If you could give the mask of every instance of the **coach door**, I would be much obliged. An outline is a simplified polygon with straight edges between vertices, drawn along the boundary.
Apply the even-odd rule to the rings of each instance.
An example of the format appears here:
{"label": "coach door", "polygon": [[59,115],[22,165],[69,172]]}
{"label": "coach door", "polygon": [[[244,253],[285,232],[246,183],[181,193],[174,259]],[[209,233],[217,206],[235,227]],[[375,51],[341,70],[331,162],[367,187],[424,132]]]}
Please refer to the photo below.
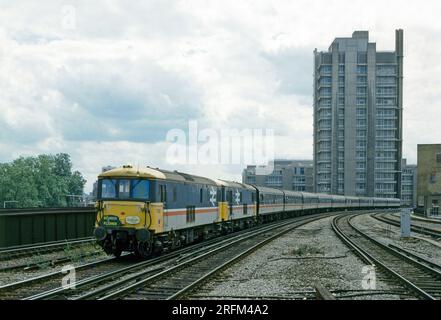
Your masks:
{"label": "coach door", "polygon": [[167,188],[165,184],[161,184],[159,187],[160,197],[160,202],[162,203],[163,207],[163,219],[164,229],[166,230],[168,226],[168,222],[167,205]]}
{"label": "coach door", "polygon": [[232,190],[228,190],[227,193],[227,198],[229,209],[229,218],[231,219],[233,216],[233,192]]}

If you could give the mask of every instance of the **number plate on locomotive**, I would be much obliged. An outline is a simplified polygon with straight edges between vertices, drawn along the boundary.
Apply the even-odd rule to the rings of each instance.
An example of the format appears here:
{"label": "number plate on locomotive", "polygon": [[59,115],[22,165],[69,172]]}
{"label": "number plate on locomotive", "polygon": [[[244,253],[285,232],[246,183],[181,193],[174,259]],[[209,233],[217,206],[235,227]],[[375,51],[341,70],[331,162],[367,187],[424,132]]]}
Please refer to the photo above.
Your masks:
{"label": "number plate on locomotive", "polygon": [[104,216],[102,220],[102,224],[105,226],[116,227],[121,225],[121,223],[118,217],[116,216]]}

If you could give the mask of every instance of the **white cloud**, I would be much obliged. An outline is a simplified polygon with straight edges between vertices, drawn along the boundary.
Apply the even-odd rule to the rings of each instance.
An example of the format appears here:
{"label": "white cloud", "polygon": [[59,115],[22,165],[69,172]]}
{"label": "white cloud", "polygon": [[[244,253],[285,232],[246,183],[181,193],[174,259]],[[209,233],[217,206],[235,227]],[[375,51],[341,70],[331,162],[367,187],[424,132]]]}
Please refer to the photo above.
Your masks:
{"label": "white cloud", "polygon": [[[20,155],[53,152],[68,152],[72,155],[75,165],[91,181],[103,165],[136,162],[164,167],[165,147],[165,131],[177,127],[184,129],[188,119],[199,119],[201,127],[224,128],[273,128],[277,134],[276,153],[279,157],[312,158],[312,49],[326,50],[334,38],[350,36],[353,30],[368,29],[379,50],[394,50],[394,29],[403,28],[405,33],[404,156],[416,163],[416,144],[440,142],[439,103],[441,84],[437,79],[440,73],[441,39],[438,16],[441,8],[439,1],[388,1],[287,1],[274,3],[270,1],[166,1],[160,0],[127,4],[121,1],[74,2],[74,28],[65,28],[63,5],[56,1],[12,2],[2,4],[0,15],[0,161],[8,161]],[[240,180],[240,167],[205,167],[187,168],[190,172]]]}

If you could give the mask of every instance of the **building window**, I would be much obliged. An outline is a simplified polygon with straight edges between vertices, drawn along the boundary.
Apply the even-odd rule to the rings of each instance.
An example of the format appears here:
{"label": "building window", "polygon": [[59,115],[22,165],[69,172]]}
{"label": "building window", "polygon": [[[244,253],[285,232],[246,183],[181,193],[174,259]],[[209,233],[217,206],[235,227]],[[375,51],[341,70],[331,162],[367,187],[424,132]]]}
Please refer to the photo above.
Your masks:
{"label": "building window", "polygon": [[357,63],[362,64],[366,64],[367,62],[367,53],[365,52],[358,52],[357,57]]}
{"label": "building window", "polygon": [[357,76],[357,85],[365,85],[367,84],[367,80],[366,76]]}
{"label": "building window", "polygon": [[437,163],[441,163],[441,153],[437,153],[436,156],[436,161]]}
{"label": "building window", "polygon": [[396,67],[393,65],[378,65],[377,68],[377,74],[381,76],[385,76],[396,75]]}
{"label": "building window", "polygon": [[344,74],[345,72],[345,66],[343,65],[339,65],[339,69],[338,70],[339,74]]}
{"label": "building window", "polygon": [[365,106],[366,104],[366,98],[357,98],[356,101],[357,106]]}
{"label": "building window", "polygon": [[366,126],[366,119],[356,119],[356,123],[357,127],[361,127]]}
{"label": "building window", "polygon": [[363,65],[359,65],[358,67],[357,65],[357,73],[360,74],[366,74],[367,72],[367,66]]}
{"label": "building window", "polygon": [[330,74],[332,71],[332,66],[330,65],[323,65],[321,68],[321,72],[324,74]]}
{"label": "building window", "polygon": [[366,167],[366,163],[364,162],[357,162],[357,169],[365,169]]}
{"label": "building window", "polygon": [[339,87],[338,90],[338,95],[344,95],[345,93],[345,88],[343,87]]}
{"label": "building window", "polygon": [[343,52],[341,53],[339,53],[339,55],[338,59],[339,63],[344,64],[345,62],[345,53]]}
{"label": "building window", "polygon": [[367,90],[366,87],[357,87],[356,91],[357,95],[365,95],[367,94]]}

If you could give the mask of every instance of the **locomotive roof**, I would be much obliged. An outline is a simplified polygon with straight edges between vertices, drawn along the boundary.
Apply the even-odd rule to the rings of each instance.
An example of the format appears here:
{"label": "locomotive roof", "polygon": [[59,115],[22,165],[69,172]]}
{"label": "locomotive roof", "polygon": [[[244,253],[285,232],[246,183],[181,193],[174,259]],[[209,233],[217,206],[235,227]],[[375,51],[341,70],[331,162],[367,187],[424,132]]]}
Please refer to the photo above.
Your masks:
{"label": "locomotive roof", "polygon": [[188,174],[176,171],[170,171],[157,168],[146,167],[134,168],[131,166],[124,166],[122,167],[113,169],[100,174],[98,177],[100,178],[109,177],[133,177],[146,178],[177,181],[186,182],[190,182],[202,184],[217,185],[217,184],[214,180],[207,178]]}

